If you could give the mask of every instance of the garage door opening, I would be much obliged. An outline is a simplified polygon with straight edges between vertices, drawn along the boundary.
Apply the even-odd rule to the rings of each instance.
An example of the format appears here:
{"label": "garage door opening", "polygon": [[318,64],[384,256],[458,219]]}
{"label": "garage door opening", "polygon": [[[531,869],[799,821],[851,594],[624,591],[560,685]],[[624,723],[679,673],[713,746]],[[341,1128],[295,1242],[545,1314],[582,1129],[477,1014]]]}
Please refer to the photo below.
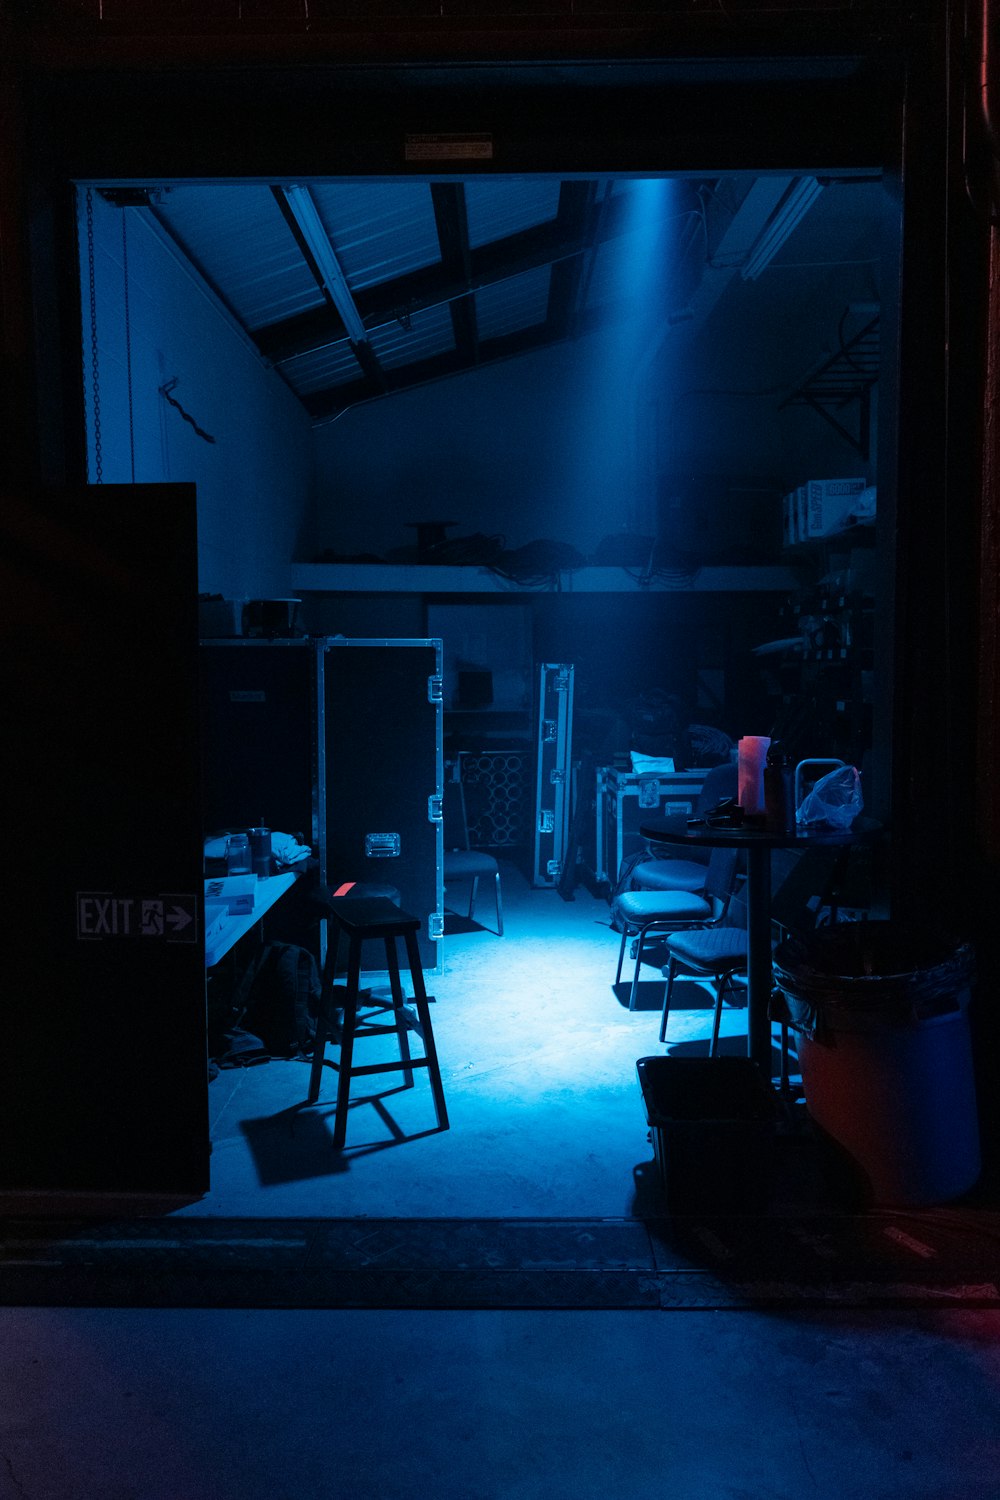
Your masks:
{"label": "garage door opening", "polygon": [[[635,1009],[614,977],[619,944],[608,904],[648,814],[694,809],[707,771],[732,759],[741,735],[778,739],[793,762],[820,756],[858,765],[871,809],[888,799],[888,639],[895,414],[880,393],[883,288],[894,288],[901,225],[879,171],[513,176],[77,184],[86,445],[89,483],[196,484],[203,675],[204,836],[216,856],[227,834],[261,822],[308,847],[322,883],[389,878],[418,916],[452,1129],[438,1134],[424,1086],[352,1107],[345,1155],[330,1153],[334,1083],[314,1109],[301,1109],[308,1069],[294,1058],[220,1069],[210,1085],[213,1190],[192,1212],[256,1215],[625,1214],[642,1211],[649,1154],[634,1061],[655,1050],[663,983],[657,963],[643,965]],[[463,785],[470,845],[498,860],[505,931],[498,937],[491,895],[445,887],[440,799],[450,781]],[[707,1051],[711,996],[693,985],[670,1021],[669,1050]],[[563,671],[573,688],[560,761],[547,762],[549,673]],[[283,898],[264,936],[324,952],[323,933]],[[341,663],[355,645],[363,666],[347,685],[317,689],[316,660]],[[244,945],[209,974],[223,1005],[248,956]],[[723,1051],[745,1052],[746,1010],[724,1012]],[[423,702],[407,709],[399,680],[419,658]],[[254,602],[298,601],[268,628]],[[364,843],[397,833],[402,854]],[[795,893],[815,916],[825,892]]]}

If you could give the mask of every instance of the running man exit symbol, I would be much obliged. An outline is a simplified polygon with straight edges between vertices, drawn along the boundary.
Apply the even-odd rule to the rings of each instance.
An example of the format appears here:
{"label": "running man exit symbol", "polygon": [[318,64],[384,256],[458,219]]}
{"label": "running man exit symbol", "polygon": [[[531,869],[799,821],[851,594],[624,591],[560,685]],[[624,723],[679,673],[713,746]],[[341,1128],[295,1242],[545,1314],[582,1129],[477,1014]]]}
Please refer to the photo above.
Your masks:
{"label": "running man exit symbol", "polygon": [[162,936],[164,932],[164,910],[162,901],[154,900],[144,900],[142,904],[142,936]]}

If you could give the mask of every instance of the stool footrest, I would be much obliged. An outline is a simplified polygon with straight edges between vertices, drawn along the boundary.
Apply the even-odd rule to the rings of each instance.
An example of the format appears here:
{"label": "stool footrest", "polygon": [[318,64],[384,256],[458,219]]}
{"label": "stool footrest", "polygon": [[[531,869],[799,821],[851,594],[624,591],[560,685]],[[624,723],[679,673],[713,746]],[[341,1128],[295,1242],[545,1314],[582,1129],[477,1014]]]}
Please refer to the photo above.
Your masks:
{"label": "stool footrest", "polygon": [[358,1066],[352,1064],[351,1071],[351,1077],[371,1075],[385,1072],[402,1071],[431,1066],[428,1058],[411,1058],[377,1064],[370,1064]]}

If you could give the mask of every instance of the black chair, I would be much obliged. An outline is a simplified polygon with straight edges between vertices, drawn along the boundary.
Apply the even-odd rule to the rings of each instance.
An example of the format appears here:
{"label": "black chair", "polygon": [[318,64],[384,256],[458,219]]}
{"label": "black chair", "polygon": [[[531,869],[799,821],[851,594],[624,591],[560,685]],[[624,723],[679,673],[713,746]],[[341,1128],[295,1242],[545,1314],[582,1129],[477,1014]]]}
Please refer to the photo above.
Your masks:
{"label": "black chair", "polygon": [[635,966],[630,993],[629,1009],[634,1011],[645,942],[652,935],[661,935],[688,929],[711,929],[724,922],[735,882],[739,855],[737,850],[720,847],[712,850],[701,894],[679,890],[630,891],[619,894],[612,907],[613,920],[621,927],[622,934],[615,984],[620,980],[627,940],[633,936],[637,938]]}
{"label": "black chair", "polygon": [[674,982],[679,970],[688,977],[710,979],[714,994],[714,1014],[709,1056],[714,1057],[717,1050],[724,996],[728,988],[735,988],[739,977],[746,974],[748,948],[746,926],[724,926],[708,930],[675,933],[667,938],[668,963],[663,970],[666,980],[658,1040],[665,1043]]}
{"label": "black chair", "polygon": [[[741,896],[732,901],[724,923],[713,930],[681,932],[667,936],[668,961],[663,971],[666,980],[659,1037],[665,1043],[674,981],[678,976],[710,980],[714,995],[713,1028],[709,1056],[716,1055],[723,1003],[726,995],[745,985],[748,953],[745,903]],[[819,911],[825,906],[836,922],[838,894],[843,881],[850,850],[833,848],[807,851],[775,850],[772,855],[772,932],[776,935],[813,930]],[[781,1025],[781,1087],[787,1086],[788,1036],[786,1020],[779,1014]]]}
{"label": "black chair", "polygon": [[470,848],[463,786],[460,780],[449,779],[445,783],[443,805],[444,852],[443,873],[445,888],[469,882],[470,890],[467,918],[473,920],[480,878],[487,878],[493,880],[495,899],[497,936],[503,936],[503,918],[500,871],[496,859],[485,851]]}

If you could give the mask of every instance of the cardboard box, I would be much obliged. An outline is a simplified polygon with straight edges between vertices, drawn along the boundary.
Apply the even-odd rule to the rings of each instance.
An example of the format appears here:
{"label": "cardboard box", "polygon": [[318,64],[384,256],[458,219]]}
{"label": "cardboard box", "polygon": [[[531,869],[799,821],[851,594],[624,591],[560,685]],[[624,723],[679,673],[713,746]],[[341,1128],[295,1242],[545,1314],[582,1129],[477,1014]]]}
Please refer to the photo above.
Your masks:
{"label": "cardboard box", "polygon": [[249,914],[254,910],[257,881],[255,874],[231,876],[205,881],[205,901],[223,905],[229,915]]}
{"label": "cardboard box", "polygon": [[799,485],[795,491],[795,501],[794,542],[802,542],[808,538],[808,485]]}
{"label": "cardboard box", "polygon": [[842,479],[811,480],[804,488],[807,496],[805,511],[805,527],[804,538],[825,537],[843,529],[851,523],[852,514],[866,488],[867,481],[863,478],[846,478]]}

